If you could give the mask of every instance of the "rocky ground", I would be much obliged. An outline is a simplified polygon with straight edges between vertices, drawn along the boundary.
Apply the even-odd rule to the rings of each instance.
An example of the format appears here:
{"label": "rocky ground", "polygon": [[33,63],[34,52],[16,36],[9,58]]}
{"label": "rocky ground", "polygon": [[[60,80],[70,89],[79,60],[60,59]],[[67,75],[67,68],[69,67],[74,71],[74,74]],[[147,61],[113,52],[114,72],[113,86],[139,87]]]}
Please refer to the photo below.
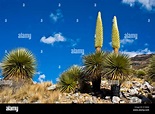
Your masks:
{"label": "rocky ground", "polygon": [[[128,81],[122,85],[121,90],[120,97],[114,96],[112,97],[108,95],[108,94],[108,90],[110,93],[110,86],[108,86],[108,81],[102,81],[101,86],[101,90],[103,91],[103,95],[102,92],[98,95],[98,97],[93,95],[93,93],[88,93],[90,94],[84,93],[83,94],[78,92],[74,93],[63,93],[59,96],[59,100],[54,103],[89,103],[93,104],[100,103],[107,103],[105,104],[114,103],[120,104],[125,103],[132,103],[130,104],[137,103],[142,103],[146,104],[155,103],[155,91],[154,87],[151,86],[148,82],[144,81],[139,81],[141,82],[135,81]],[[107,92],[107,93],[105,93],[105,89]]]}
{"label": "rocky ground", "polygon": [[[35,84],[31,87],[28,87],[18,91],[16,95],[12,95],[13,90],[1,91],[0,92],[0,103],[50,103],[61,104],[59,103],[68,104],[69,103],[88,104],[131,104],[135,103],[142,104],[140,103],[147,104],[155,103],[155,88],[147,82],[143,80],[139,80],[127,81],[126,82],[122,84],[121,89],[120,97],[110,95],[110,85],[107,80],[101,82],[101,92],[96,95],[95,96],[93,92],[91,93],[81,93],[77,91],[78,92],[72,93],[62,93],[55,90],[56,89],[56,85],[48,84],[38,84],[36,87]],[[5,94],[3,93],[4,91],[5,93]]]}

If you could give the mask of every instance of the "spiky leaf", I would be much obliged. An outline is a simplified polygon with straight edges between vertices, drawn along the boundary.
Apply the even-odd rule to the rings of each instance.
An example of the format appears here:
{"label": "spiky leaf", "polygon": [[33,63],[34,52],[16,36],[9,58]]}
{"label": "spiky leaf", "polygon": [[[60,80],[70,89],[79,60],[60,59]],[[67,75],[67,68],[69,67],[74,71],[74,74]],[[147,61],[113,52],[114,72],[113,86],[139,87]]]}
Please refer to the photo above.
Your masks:
{"label": "spiky leaf", "polygon": [[113,80],[118,80],[123,81],[127,78],[130,71],[130,60],[128,55],[123,54],[119,54],[111,53],[113,54],[109,54],[106,58],[104,63],[105,71],[105,75],[106,75],[108,79]]}
{"label": "spiky leaf", "polygon": [[97,52],[99,53],[95,53],[83,56],[83,63],[85,67],[84,68],[85,75],[90,76],[90,77],[92,80],[96,78],[99,78],[97,77],[103,75],[101,73],[103,69],[103,62],[105,58],[104,59],[105,53],[103,52]]}
{"label": "spiky leaf", "polygon": [[4,77],[4,79],[25,79],[32,78],[35,73],[36,65],[36,60],[32,53],[27,49],[23,48],[18,48],[13,50],[5,56],[2,62],[2,67],[1,65],[2,70],[2,74]]}
{"label": "spiky leaf", "polygon": [[80,67],[76,66],[73,66],[71,67],[66,71],[61,74],[59,78],[58,85],[59,89],[60,87],[61,92],[73,92],[77,86],[77,82],[80,75],[81,71]]}

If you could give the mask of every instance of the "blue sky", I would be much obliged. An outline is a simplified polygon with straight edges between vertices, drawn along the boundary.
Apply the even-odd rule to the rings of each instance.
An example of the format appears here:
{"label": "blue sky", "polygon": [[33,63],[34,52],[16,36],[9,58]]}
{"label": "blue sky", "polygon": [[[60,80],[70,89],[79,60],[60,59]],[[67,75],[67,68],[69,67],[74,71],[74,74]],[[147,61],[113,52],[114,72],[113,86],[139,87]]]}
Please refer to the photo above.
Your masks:
{"label": "blue sky", "polygon": [[37,72],[34,77],[34,81],[51,81],[56,84],[56,80],[62,72],[74,64],[82,66],[82,55],[92,53],[95,51],[94,45],[94,41],[96,22],[97,14],[100,10],[102,19],[104,36],[103,41],[103,45],[102,50],[108,51],[112,51],[111,42],[111,38],[112,22],[113,16],[117,17],[118,26],[120,34],[120,38],[121,42],[120,52],[126,53],[131,56],[135,56],[137,54],[150,53],[154,53],[155,49],[154,41],[155,35],[155,0],[45,0],[0,0],[0,39],[1,43],[0,48],[0,62],[2,62],[4,55],[13,49],[20,47],[24,47],[32,51],[37,60]]}

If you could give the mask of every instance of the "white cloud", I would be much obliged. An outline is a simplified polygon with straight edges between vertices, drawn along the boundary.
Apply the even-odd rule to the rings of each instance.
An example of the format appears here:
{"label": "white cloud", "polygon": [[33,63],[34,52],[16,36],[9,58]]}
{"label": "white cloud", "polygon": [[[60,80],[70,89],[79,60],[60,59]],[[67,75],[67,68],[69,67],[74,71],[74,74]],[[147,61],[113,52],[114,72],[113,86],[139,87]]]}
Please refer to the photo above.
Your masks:
{"label": "white cloud", "polygon": [[59,20],[63,18],[63,14],[62,14],[61,10],[58,9],[58,11],[57,9],[55,14],[53,13],[50,14],[50,17],[53,22],[57,22]]}
{"label": "white cloud", "polygon": [[37,84],[37,82],[35,81],[33,81],[33,84]]}
{"label": "white cloud", "polygon": [[122,0],[122,3],[124,3],[128,4],[133,3],[133,4],[138,0]]}
{"label": "white cloud", "polygon": [[[47,39],[44,35],[40,40],[40,42],[47,44],[51,44],[52,45],[57,42],[66,42],[64,43],[65,45],[65,46],[69,47],[73,47],[77,46],[80,41],[80,39],[79,38],[75,39],[68,38],[64,37],[61,33],[57,33],[52,36],[47,37]],[[58,45],[62,47],[64,45]]]}
{"label": "white cloud", "polygon": [[38,80],[42,83],[46,76],[44,75],[46,74],[43,74],[39,76]]}
{"label": "white cloud", "polygon": [[134,6],[136,4],[140,4],[141,6],[142,7],[150,11],[154,9],[155,7],[155,0],[122,0],[122,3],[129,4],[127,5]]}
{"label": "white cloud", "polygon": [[50,36],[46,38],[45,36],[40,39],[41,42],[48,44],[52,44],[52,45],[56,42],[62,42],[66,41],[65,37],[60,34],[62,33],[57,33],[55,34],[53,35],[55,36]]}
{"label": "white cloud", "polygon": [[56,78],[56,81],[59,82],[61,80],[58,78]]}
{"label": "white cloud", "polygon": [[42,73],[39,71],[34,74],[40,75]]}
{"label": "white cloud", "polygon": [[131,57],[133,57],[137,55],[144,54],[150,54],[155,52],[151,51],[147,48],[146,48],[142,50],[132,51],[130,51],[130,52],[126,50],[125,51],[121,51],[121,53],[127,54]]}
{"label": "white cloud", "polygon": [[130,39],[132,38],[128,39],[130,38],[125,38],[121,40],[120,39],[120,43],[123,45],[128,44],[126,43],[130,43],[130,44],[134,42],[134,39]]}

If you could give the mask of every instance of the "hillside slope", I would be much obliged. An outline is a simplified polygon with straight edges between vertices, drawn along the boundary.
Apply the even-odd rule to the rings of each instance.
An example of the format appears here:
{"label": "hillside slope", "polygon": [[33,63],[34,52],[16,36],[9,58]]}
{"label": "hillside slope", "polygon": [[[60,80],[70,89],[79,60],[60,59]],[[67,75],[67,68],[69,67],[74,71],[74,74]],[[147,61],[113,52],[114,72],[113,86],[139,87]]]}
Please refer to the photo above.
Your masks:
{"label": "hillside slope", "polygon": [[155,54],[142,54],[140,55],[136,55],[135,57],[131,57],[131,62],[132,68],[138,70],[138,69],[142,69],[148,66],[149,65],[149,61],[152,56],[155,55]]}

